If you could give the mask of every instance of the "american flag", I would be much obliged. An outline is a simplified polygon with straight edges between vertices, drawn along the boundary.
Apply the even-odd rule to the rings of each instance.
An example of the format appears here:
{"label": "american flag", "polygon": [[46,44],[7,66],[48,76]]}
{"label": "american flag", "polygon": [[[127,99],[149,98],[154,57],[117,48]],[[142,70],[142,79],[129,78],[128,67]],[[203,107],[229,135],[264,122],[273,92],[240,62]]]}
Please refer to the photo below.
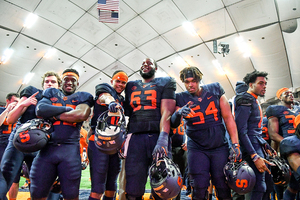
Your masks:
{"label": "american flag", "polygon": [[118,23],[119,15],[119,13],[115,11],[108,11],[98,10],[99,12],[99,22],[108,23]]}
{"label": "american flag", "polygon": [[104,10],[118,11],[119,9],[119,0],[98,0],[98,2],[97,9]]}

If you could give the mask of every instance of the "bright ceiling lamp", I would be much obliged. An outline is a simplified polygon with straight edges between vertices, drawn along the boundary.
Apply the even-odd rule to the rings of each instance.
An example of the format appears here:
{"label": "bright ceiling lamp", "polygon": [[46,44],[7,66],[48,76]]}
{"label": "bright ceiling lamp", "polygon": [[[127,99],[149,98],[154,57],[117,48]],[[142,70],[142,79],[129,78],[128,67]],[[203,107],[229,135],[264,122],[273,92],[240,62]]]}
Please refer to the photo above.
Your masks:
{"label": "bright ceiling lamp", "polygon": [[43,57],[45,58],[49,58],[54,55],[54,54],[56,51],[56,49],[52,48],[50,49],[45,53]]}
{"label": "bright ceiling lamp", "polygon": [[221,75],[225,75],[225,73],[221,66],[221,65],[218,60],[216,60],[216,59],[212,61],[213,64],[218,70]]}
{"label": "bright ceiling lamp", "polygon": [[2,57],[1,58],[1,64],[5,64],[10,58],[14,51],[11,49],[9,48],[5,50]]}
{"label": "bright ceiling lamp", "polygon": [[34,75],[34,73],[30,72],[26,74],[22,83],[23,84],[28,84],[30,80],[31,80]]}
{"label": "bright ceiling lamp", "polygon": [[179,66],[187,66],[187,64],[183,58],[179,56],[178,56],[174,59],[176,59],[176,64],[177,62]]}
{"label": "bright ceiling lamp", "polygon": [[190,22],[186,21],[188,22],[183,22],[182,26],[193,36],[197,36],[198,35],[194,28],[194,27],[191,22]]}
{"label": "bright ceiling lamp", "polygon": [[36,21],[38,17],[38,16],[32,13],[30,13],[25,20],[24,25],[23,23],[23,27],[30,28],[31,28]]}
{"label": "bright ceiling lamp", "polygon": [[240,51],[243,53],[243,57],[247,58],[251,56],[250,49],[248,45],[244,40],[243,37],[240,36],[236,38],[236,42]]}

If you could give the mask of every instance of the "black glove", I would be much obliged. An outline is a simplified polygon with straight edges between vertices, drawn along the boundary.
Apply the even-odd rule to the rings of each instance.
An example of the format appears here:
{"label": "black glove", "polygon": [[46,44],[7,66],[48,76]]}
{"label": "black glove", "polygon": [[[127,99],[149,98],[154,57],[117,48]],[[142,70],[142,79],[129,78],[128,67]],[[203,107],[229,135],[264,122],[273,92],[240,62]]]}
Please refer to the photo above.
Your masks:
{"label": "black glove", "polygon": [[233,161],[234,162],[241,162],[242,160],[242,154],[240,150],[240,145],[238,143],[234,143],[233,145],[232,143],[232,146],[230,150],[229,160]]}
{"label": "black glove", "polygon": [[162,131],[160,134],[155,147],[152,154],[154,160],[158,158],[160,158],[166,156],[167,156],[168,148],[168,140],[169,134],[166,132]]}
{"label": "black glove", "polygon": [[195,112],[191,109],[190,104],[190,102],[187,103],[187,104],[176,111],[177,113],[185,118],[186,117],[192,117],[194,113]]}
{"label": "black glove", "polygon": [[109,113],[110,112],[114,113],[118,112],[118,108],[119,109],[122,111],[123,110],[122,106],[118,103],[114,101],[112,102],[110,102],[108,106]]}
{"label": "black glove", "polygon": [[264,147],[265,153],[268,154],[268,155],[273,157],[277,156],[277,154],[275,150],[267,143],[265,143],[263,147]]}

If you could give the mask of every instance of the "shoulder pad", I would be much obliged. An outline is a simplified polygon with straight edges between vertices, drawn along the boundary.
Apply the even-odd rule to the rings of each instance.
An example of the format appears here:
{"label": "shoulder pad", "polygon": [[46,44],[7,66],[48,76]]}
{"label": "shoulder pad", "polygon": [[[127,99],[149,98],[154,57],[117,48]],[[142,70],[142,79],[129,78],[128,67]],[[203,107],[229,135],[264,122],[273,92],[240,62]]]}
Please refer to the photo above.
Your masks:
{"label": "shoulder pad", "polygon": [[[39,91],[41,94],[42,90],[40,90],[32,86],[29,86],[25,88],[20,92],[20,97],[27,97],[27,98],[29,97],[38,91]],[[35,97],[37,98],[39,95],[39,94]]]}
{"label": "shoulder pad", "polygon": [[97,97],[102,93],[109,93],[111,94],[115,91],[109,84],[105,83],[100,83],[102,84],[97,84],[99,85],[95,86],[95,98],[99,98]]}
{"label": "shoulder pad", "polygon": [[253,102],[253,99],[252,98],[242,94],[243,95],[237,95],[235,98],[236,107],[239,106],[252,106]]}
{"label": "shoulder pad", "polygon": [[86,92],[82,92],[81,91],[77,92],[78,95],[80,100],[80,104],[86,104],[90,107],[93,107],[94,103],[94,101],[93,97],[90,93]]}
{"label": "shoulder pad", "polygon": [[49,88],[43,91],[43,97],[49,98],[54,96],[53,95],[58,93],[61,92],[59,89],[53,88]]}

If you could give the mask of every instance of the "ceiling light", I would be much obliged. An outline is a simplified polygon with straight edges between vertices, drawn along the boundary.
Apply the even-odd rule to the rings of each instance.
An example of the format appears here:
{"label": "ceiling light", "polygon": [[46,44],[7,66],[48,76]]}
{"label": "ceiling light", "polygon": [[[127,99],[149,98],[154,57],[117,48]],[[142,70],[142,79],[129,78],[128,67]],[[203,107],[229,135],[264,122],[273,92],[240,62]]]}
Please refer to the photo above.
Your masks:
{"label": "ceiling light", "polygon": [[36,21],[38,17],[38,16],[32,13],[30,13],[27,17],[23,25],[23,26],[27,28],[31,28]]}
{"label": "ceiling light", "polygon": [[50,49],[45,53],[43,57],[45,58],[49,58],[54,55],[54,54],[56,51],[56,49],[52,48]]}
{"label": "ceiling light", "polygon": [[34,75],[35,74],[30,72],[26,74],[22,83],[23,84],[28,84],[30,80],[31,80]]}
{"label": "ceiling light", "polygon": [[181,25],[193,36],[197,36],[198,35],[194,28],[194,27],[191,22],[187,22],[189,21],[185,22]]}
{"label": "ceiling light", "polygon": [[220,74],[224,75],[225,73],[221,66],[221,65],[218,60],[216,60],[216,59],[212,61],[213,65],[217,68]]}
{"label": "ceiling light", "polygon": [[1,64],[5,64],[9,59],[13,53],[14,51],[11,49],[9,48],[5,50],[1,59]]}
{"label": "ceiling light", "polygon": [[246,58],[251,56],[250,48],[249,48],[248,44],[244,41],[243,37],[240,36],[236,38],[236,42],[240,51],[243,53],[243,57],[245,57]]}

